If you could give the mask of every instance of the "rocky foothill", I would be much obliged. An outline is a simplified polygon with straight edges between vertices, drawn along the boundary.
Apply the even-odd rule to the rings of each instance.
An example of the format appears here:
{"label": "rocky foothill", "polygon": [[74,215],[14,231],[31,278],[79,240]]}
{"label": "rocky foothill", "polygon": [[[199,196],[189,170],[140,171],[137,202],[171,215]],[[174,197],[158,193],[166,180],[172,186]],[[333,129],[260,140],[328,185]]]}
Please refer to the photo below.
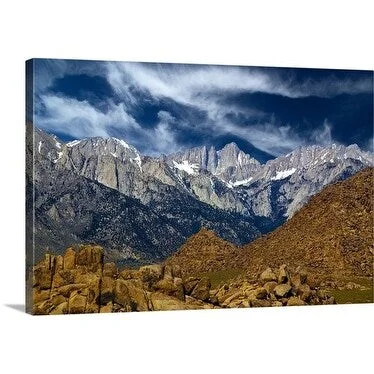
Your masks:
{"label": "rocky foothill", "polygon": [[219,237],[214,231],[203,228],[189,239],[173,254],[165,261],[170,264],[179,265],[183,272],[188,274],[212,272],[233,269],[239,269],[250,276],[261,273],[266,267],[278,268],[285,263],[292,269],[303,268],[314,278],[318,277],[320,281],[329,281],[337,284],[329,284],[327,288],[334,288],[345,287],[346,279],[364,278],[368,280],[372,279],[373,275],[374,232],[373,227],[373,168],[368,168],[341,182],[329,186],[313,197],[310,201],[282,226],[242,247],[233,245]]}
{"label": "rocky foothill", "polygon": [[179,265],[155,264],[141,267],[137,269],[127,269],[119,271],[114,263],[104,263],[103,250],[100,246],[85,245],[76,250],[69,247],[63,256],[46,254],[44,259],[33,268],[33,314],[60,314],[146,311],[254,307],[332,304],[336,301],[324,292],[310,286],[306,272],[300,271],[290,274],[285,265],[274,271],[268,267],[255,281],[237,280],[233,283],[224,285],[216,289],[211,289],[209,278],[201,277],[182,276]]}
{"label": "rocky foothill", "polygon": [[254,279],[238,278],[228,285],[227,284],[214,291],[213,295],[221,307],[235,308],[239,307],[259,307],[282,306],[323,305],[336,304],[335,299],[323,290],[319,289],[313,280],[308,278],[308,273],[303,270],[297,268],[295,272],[290,272],[285,264],[276,269],[266,268],[260,275]]}

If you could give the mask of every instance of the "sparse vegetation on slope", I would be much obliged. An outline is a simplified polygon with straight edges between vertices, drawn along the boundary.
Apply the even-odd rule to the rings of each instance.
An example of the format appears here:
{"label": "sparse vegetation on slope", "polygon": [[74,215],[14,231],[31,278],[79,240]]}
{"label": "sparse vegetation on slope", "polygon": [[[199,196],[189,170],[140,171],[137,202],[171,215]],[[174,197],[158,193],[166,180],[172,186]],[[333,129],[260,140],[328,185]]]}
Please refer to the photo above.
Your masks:
{"label": "sparse vegetation on slope", "polygon": [[238,247],[218,237],[213,231],[202,228],[198,233],[192,236],[183,244],[179,250],[166,260],[167,264],[180,266],[181,270],[184,275],[193,275],[211,272],[227,271],[231,265],[232,259],[236,257],[240,250]]}
{"label": "sparse vegetation on slope", "polygon": [[292,267],[303,266],[313,274],[338,278],[345,276],[360,276],[373,277],[373,248],[374,244],[373,227],[373,169],[369,168],[346,180],[327,187],[313,198],[285,224],[269,234],[260,238],[246,246],[233,261],[236,267],[246,267],[251,274],[258,273],[265,266],[278,266],[283,263],[287,263]]}

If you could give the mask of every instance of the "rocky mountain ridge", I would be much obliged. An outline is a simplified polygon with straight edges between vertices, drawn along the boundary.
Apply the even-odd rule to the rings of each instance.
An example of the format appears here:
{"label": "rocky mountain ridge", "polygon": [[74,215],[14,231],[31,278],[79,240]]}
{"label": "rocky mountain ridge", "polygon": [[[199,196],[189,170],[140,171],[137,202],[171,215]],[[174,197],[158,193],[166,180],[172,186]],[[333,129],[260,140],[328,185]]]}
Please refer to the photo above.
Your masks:
{"label": "rocky mountain ridge", "polygon": [[327,185],[345,179],[365,167],[374,166],[374,157],[372,153],[361,151],[357,145],[343,146],[334,144],[324,147],[312,145],[299,148],[287,155],[279,157],[262,165],[256,160],[239,149],[235,143],[228,144],[220,150],[203,146],[157,158],[141,156],[137,150],[122,140],[114,138],[93,138],[69,142],[63,150],[56,150],[58,155],[54,162],[66,168],[75,170],[79,174],[115,189],[126,195],[137,198],[146,204],[154,200],[162,185],[173,186],[201,201],[217,208],[238,213],[245,216],[260,217],[276,226],[292,215],[306,203],[308,199]]}
{"label": "rocky mountain ridge", "polygon": [[[190,236],[204,226],[212,229],[234,242],[246,242],[254,239],[259,233],[251,219],[245,219],[237,214],[217,209],[196,199],[179,183],[177,178],[171,174],[168,166],[156,160],[144,158],[138,162],[136,151],[117,140],[92,139],[85,141],[65,144],[29,125],[28,129],[30,133],[27,138],[26,151],[28,166],[26,171],[27,218],[29,231],[27,237],[29,247],[39,260],[49,248],[58,253],[71,244],[96,242],[105,247],[107,258],[122,262],[139,264],[160,261],[171,254]],[[91,146],[106,148],[106,153],[101,154],[91,153]],[[126,157],[130,157],[134,161],[128,161]],[[125,156],[126,162],[120,161]],[[143,199],[137,198],[139,193]]]}

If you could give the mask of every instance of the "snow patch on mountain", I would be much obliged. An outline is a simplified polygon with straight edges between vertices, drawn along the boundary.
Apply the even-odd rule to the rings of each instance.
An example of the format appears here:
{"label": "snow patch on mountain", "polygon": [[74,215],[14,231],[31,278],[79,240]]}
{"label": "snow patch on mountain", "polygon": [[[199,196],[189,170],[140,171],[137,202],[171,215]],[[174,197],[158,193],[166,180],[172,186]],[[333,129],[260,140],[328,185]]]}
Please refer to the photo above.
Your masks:
{"label": "snow patch on mountain", "polygon": [[57,156],[59,156],[52,162],[56,163],[60,160],[63,155],[63,154],[62,150],[61,152],[57,152]]}
{"label": "snow patch on mountain", "polygon": [[247,184],[248,183],[253,180],[253,177],[250,177],[246,179],[233,182],[230,181],[229,184],[233,186],[234,187],[235,187]]}
{"label": "snow patch on mountain", "polygon": [[210,183],[212,190],[213,192],[214,190],[214,182],[212,178],[208,178],[210,179]]}
{"label": "snow patch on mountain", "polygon": [[69,148],[77,145],[82,141],[80,140],[74,140],[70,142],[69,142],[66,144]]}
{"label": "snow patch on mountain", "polygon": [[119,143],[125,148],[130,149],[130,145],[123,140],[113,137],[113,139]]}
{"label": "snow patch on mountain", "polygon": [[182,163],[178,163],[175,161],[173,161],[173,163],[174,167],[185,172],[189,175],[196,175],[199,168],[199,165],[197,164],[190,164],[187,160],[183,160]]}
{"label": "snow patch on mountain", "polygon": [[139,156],[138,152],[136,157],[131,159],[131,161],[136,163],[142,171],[142,164],[140,154]]}
{"label": "snow patch on mountain", "polygon": [[197,147],[189,149],[165,156],[163,159],[171,166],[175,166],[174,162],[182,165],[186,162],[191,165],[197,165],[200,172],[201,171],[207,171],[228,185],[229,189],[233,187],[230,182],[242,181],[254,176],[259,170],[261,165],[258,161],[242,151],[239,148],[235,143],[230,143],[225,145],[222,149],[218,150],[212,145],[209,149],[205,146]]}
{"label": "snow patch on mountain", "polygon": [[271,178],[271,180],[281,180],[286,178],[295,173],[296,169],[297,168],[292,168],[292,169],[281,171],[277,171],[276,176]]}

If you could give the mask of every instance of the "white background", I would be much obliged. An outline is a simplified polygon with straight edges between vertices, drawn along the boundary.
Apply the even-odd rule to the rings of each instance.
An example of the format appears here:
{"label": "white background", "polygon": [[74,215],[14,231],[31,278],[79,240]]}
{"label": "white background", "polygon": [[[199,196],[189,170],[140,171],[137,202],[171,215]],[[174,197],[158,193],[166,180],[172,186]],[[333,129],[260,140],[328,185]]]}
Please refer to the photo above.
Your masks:
{"label": "white background", "polygon": [[253,3],[246,1],[141,1],[36,1],[4,1],[0,7],[1,51],[1,133],[0,158],[1,192],[0,339],[0,372],[5,373],[78,373],[140,372],[187,373],[216,372],[233,373],[241,371],[250,372],[334,372],[361,373],[372,367],[373,305],[247,310],[148,313],[92,316],[32,317],[17,310],[23,302],[24,226],[24,60],[33,57],[47,57],[257,65],[373,69],[373,14],[368,1],[265,1]]}

